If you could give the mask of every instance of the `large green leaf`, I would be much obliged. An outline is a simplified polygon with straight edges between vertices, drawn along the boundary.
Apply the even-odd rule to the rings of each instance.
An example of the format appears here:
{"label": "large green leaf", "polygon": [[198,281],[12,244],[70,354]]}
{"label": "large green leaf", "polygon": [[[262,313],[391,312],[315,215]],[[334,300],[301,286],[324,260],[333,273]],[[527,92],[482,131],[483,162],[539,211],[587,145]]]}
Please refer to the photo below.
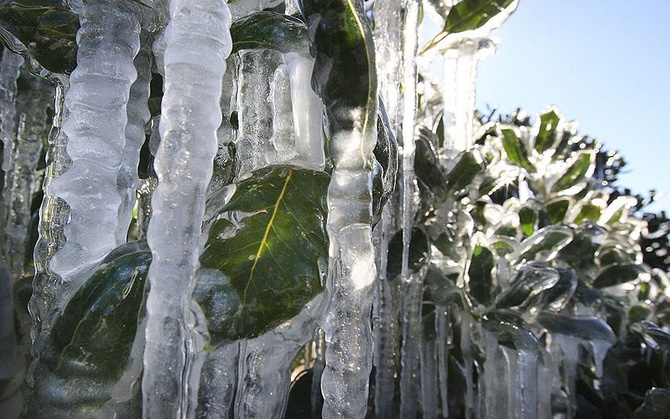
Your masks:
{"label": "large green leaf", "polygon": [[514,0],[461,0],[449,10],[443,31],[449,34],[477,29],[485,25],[489,20],[503,11],[512,4]]}
{"label": "large green leaf", "polygon": [[275,166],[263,169],[237,184],[233,195],[223,207],[207,210],[220,215],[212,221],[204,251],[200,259],[201,269],[193,296],[203,313],[210,338],[210,346],[237,339],[254,337],[278,325],[294,316],[322,290],[328,253],[326,192],[330,178],[326,173],[286,166]]}
{"label": "large green leaf", "polygon": [[146,278],[151,258],[151,254],[145,242],[134,242],[122,245],[113,251],[102,261],[100,266],[71,299],[63,310],[57,317],[48,339],[43,357],[56,375],[65,378],[80,376],[95,376],[111,382],[119,378],[123,372],[128,360],[138,326],[143,315],[143,304],[147,283]]}
{"label": "large green leaf", "polygon": [[233,53],[245,49],[273,49],[285,53],[293,52],[305,56],[309,56],[309,42],[306,25],[301,21],[293,17],[269,11],[264,11],[251,14],[233,23],[230,29],[233,42]]}
{"label": "large green leaf", "polygon": [[[78,16],[70,11],[66,1],[60,0],[15,0],[0,2],[0,27],[24,44],[30,54],[46,69],[56,73],[69,73],[75,68],[77,48],[75,36],[79,27]],[[0,37],[6,38],[6,34],[0,33]],[[4,39],[5,43],[12,44],[8,39]]]}
{"label": "large green leaf", "polygon": [[571,316],[556,314],[549,312],[540,312],[537,317],[538,322],[552,333],[557,334],[575,337],[588,341],[598,340],[612,343],[616,341],[616,337],[610,326],[602,319],[597,317],[581,316]]}
{"label": "large green leaf", "polygon": [[642,274],[648,273],[648,270],[642,265],[634,263],[622,263],[608,266],[603,269],[595,279],[592,285],[597,288],[604,288],[619,285],[637,280]]}
{"label": "large green leaf", "polygon": [[472,186],[474,180],[484,169],[480,158],[472,151],[465,151],[461,156],[459,160],[451,170],[447,176],[447,186],[448,192],[456,195],[460,195],[466,192],[468,187]]}
{"label": "large green leaf", "polygon": [[493,334],[500,345],[505,346],[518,351],[537,351],[537,340],[533,334],[520,316],[511,311],[505,310],[495,310],[487,313],[482,320],[482,324],[483,328]]}

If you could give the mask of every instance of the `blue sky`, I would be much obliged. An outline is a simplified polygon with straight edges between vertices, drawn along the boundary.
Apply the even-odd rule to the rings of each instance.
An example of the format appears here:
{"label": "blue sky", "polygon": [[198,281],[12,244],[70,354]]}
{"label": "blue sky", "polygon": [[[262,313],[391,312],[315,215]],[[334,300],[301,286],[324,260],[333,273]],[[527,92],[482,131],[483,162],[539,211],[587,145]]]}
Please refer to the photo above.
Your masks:
{"label": "blue sky", "polygon": [[502,41],[496,54],[480,64],[477,88],[477,107],[483,110],[488,106],[507,114],[520,107],[533,116],[551,104],[555,104],[568,120],[579,120],[579,133],[600,140],[608,150],[617,150],[628,162],[618,184],[645,195],[649,189],[668,192],[649,210],[670,212],[670,130],[667,126],[670,116],[670,0],[521,0],[518,9],[503,26],[491,34]]}

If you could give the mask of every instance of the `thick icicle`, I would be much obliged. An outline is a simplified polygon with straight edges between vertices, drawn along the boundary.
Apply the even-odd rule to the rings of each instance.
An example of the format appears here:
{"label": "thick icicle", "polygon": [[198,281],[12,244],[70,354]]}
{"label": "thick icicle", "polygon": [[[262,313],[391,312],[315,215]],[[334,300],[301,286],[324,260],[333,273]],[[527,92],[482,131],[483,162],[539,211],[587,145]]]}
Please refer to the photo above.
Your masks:
{"label": "thick icicle", "polygon": [[434,418],[438,417],[438,413],[439,397],[438,393],[439,389],[439,367],[437,354],[438,348],[437,341],[436,324],[437,318],[435,314],[424,317],[422,325],[423,327],[420,345],[420,378],[421,382],[420,387],[421,400],[420,404],[423,417],[430,418]]}
{"label": "thick icicle", "polygon": [[3,144],[3,155],[2,168],[5,172],[10,170],[15,131],[15,100],[17,88],[17,82],[20,72],[20,68],[23,64],[24,60],[22,56],[13,52],[7,48],[4,48],[0,65],[0,134]]}
{"label": "thick icicle", "polygon": [[[312,84],[324,102],[329,120],[331,135],[329,149],[334,168],[328,191],[328,218],[327,225],[330,241],[330,258],[327,285],[331,300],[322,325],[326,340],[326,364],[321,381],[324,403],[322,414],[323,418],[346,417],[364,417],[367,410],[369,377],[371,368],[372,342],[370,319],[372,296],[372,284],[376,277],[375,254],[372,242],[372,186],[373,150],[376,144],[377,86],[371,32],[366,20],[361,2],[342,1],[332,2],[311,2],[302,2],[307,20],[313,25],[310,29],[316,55]],[[355,23],[343,26],[332,26],[332,18]]]}
{"label": "thick icicle", "polygon": [[125,130],[127,119],[126,106],[131,86],[136,77],[133,60],[139,48],[139,36],[140,28],[133,3],[107,0],[85,2],[79,11],[81,26],[78,32],[78,64],[70,78],[70,88],[67,92],[65,101],[70,113],[62,126],[68,138],[67,152],[73,163],[66,172],[51,182],[48,192],[65,200],[71,209],[69,222],[65,227],[66,244],[51,259],[51,269],[62,277],[65,282],[73,281],[80,274],[88,271],[116,246],[116,234],[118,226],[118,215],[121,199],[117,185],[117,179],[122,160],[122,151],[126,142]]}
{"label": "thick icicle", "polygon": [[229,28],[231,21],[230,12],[226,3],[207,0],[172,0],[170,4],[170,21],[165,31],[165,44],[164,65],[165,81],[160,128],[161,140],[154,166],[160,182],[152,197],[153,213],[147,237],[154,257],[149,272],[150,290],[147,302],[146,346],[144,355],[143,396],[143,409],[145,417],[173,417],[185,414],[188,402],[182,379],[187,352],[196,352],[200,349],[184,347],[188,339],[184,316],[202,246],[201,227],[207,189],[218,146],[216,132],[222,120],[220,108],[221,86],[226,66],[226,59],[232,48]]}
{"label": "thick icicle", "polygon": [[[195,413],[196,418],[227,418],[231,416],[236,391],[240,346],[239,341],[224,346],[211,353],[201,353],[203,365],[199,368],[201,372],[197,395],[197,407]],[[194,417],[190,413],[186,417]]]}
{"label": "thick icicle", "polygon": [[259,169],[277,161],[277,151],[272,140],[273,128],[273,117],[271,103],[271,89],[274,72],[281,61],[281,53],[273,50],[248,50],[240,53],[238,88],[238,111],[239,129],[237,143],[237,153],[239,160],[239,176],[243,177],[252,171]]}
{"label": "thick icicle", "polygon": [[150,92],[151,70],[151,57],[150,44],[151,38],[148,32],[143,31],[140,38],[141,42],[140,49],[134,60],[134,64],[137,72],[137,77],[130,90],[127,108],[128,121],[125,129],[126,141],[122,154],[121,167],[118,174],[118,183],[119,193],[122,199],[118,216],[119,221],[116,234],[117,244],[121,244],[125,242],[132,216],[132,212],[136,199],[136,192],[139,186],[138,167],[140,155],[140,150],[146,139],[145,128],[151,117],[148,104],[148,100]]}

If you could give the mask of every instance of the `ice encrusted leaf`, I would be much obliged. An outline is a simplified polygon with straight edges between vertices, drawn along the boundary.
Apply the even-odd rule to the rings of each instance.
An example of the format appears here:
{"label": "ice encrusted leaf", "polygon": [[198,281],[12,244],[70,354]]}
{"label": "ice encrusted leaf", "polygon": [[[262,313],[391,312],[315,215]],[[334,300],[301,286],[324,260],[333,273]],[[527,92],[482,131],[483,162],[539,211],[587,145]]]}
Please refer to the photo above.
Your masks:
{"label": "ice encrusted leaf", "polygon": [[143,302],[146,292],[146,280],[151,254],[145,242],[131,242],[118,247],[105,258],[95,272],[76,293],[56,319],[48,340],[45,353],[46,365],[54,366],[54,374],[66,378],[83,374],[94,375],[103,380],[115,381],[121,376],[127,363],[138,326],[143,315]]}
{"label": "ice encrusted leaf", "polygon": [[515,1],[513,0],[462,0],[450,9],[445,22],[444,32],[451,34],[465,31],[477,29],[483,26],[494,17],[503,11]]}
{"label": "ice encrusted leaf", "polygon": [[322,290],[324,272],[328,254],[328,237],[326,231],[326,192],[330,177],[326,173],[286,166],[273,166],[254,172],[251,177],[238,183],[230,200],[216,211],[219,215],[212,223],[200,262],[202,268],[219,271],[219,281],[198,281],[193,296],[205,316],[211,345],[232,340],[257,336],[294,316]]}
{"label": "ice encrusted leaf", "polygon": [[262,11],[247,16],[233,23],[231,27],[231,36],[233,40],[233,53],[246,49],[271,49],[286,53],[293,52],[303,56],[309,57],[309,42],[306,25],[301,21],[293,17],[269,11]]}

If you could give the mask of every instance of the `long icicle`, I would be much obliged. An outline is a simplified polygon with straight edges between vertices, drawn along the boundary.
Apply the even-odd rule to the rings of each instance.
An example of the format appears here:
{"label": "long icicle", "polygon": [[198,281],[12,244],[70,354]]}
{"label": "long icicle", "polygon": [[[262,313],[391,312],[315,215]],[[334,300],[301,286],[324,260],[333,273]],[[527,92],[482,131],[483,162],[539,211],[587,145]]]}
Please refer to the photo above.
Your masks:
{"label": "long icicle", "polygon": [[419,349],[421,338],[421,301],[423,293],[423,274],[409,272],[409,253],[415,210],[414,141],[416,109],[416,83],[417,73],[415,61],[409,57],[415,57],[418,49],[418,27],[420,16],[420,4],[413,0],[407,0],[405,4],[405,19],[403,31],[403,80],[404,92],[401,135],[403,151],[402,156],[401,225],[403,234],[402,285],[402,338],[400,392],[400,417],[415,417],[419,395],[419,358]]}
{"label": "long icicle", "polygon": [[161,140],[154,166],[160,182],[152,197],[153,213],[147,237],[154,257],[149,272],[150,291],[147,302],[147,320],[143,383],[143,409],[145,417],[180,417],[187,409],[188,398],[183,385],[187,351],[195,349],[184,347],[188,339],[184,316],[201,250],[201,225],[204,212],[206,192],[218,146],[216,132],[222,120],[220,107],[221,85],[226,66],[225,60],[232,48],[229,28],[232,19],[226,2],[208,0],[172,0],[170,4],[170,20],[165,32],[166,47],[164,56],[165,82],[160,126]]}
{"label": "long icicle", "polygon": [[[376,144],[377,86],[372,36],[361,1],[342,0],[331,2],[320,2],[309,0],[302,4],[310,29],[316,55],[312,84],[324,101],[329,122],[331,135],[329,149],[334,166],[327,199],[329,211],[327,224],[330,241],[329,275],[327,285],[331,298],[322,326],[326,337],[325,367],[321,382],[324,397],[323,418],[364,417],[367,410],[369,377],[371,369],[372,341],[370,320],[372,296],[372,284],[376,278],[375,253],[372,242],[372,184],[373,150]],[[333,19],[350,23],[342,26],[332,26]]]}
{"label": "long icicle", "polygon": [[[131,86],[136,77],[133,60],[138,51],[140,27],[137,16],[137,5],[109,0],[85,1],[79,10],[81,26],[77,34],[78,48],[78,63],[70,78],[70,89],[66,92],[65,103],[71,113],[62,127],[68,138],[67,152],[73,163],[68,170],[50,184],[50,193],[65,200],[71,209],[69,222],[65,227],[66,244],[51,259],[51,269],[62,277],[65,283],[83,281],[85,273],[89,270],[116,246],[116,232],[118,224],[118,212],[121,201],[117,186],[117,177],[122,159],[122,151],[126,143],[125,130],[127,120],[126,107]],[[70,290],[78,288],[75,282]]]}

